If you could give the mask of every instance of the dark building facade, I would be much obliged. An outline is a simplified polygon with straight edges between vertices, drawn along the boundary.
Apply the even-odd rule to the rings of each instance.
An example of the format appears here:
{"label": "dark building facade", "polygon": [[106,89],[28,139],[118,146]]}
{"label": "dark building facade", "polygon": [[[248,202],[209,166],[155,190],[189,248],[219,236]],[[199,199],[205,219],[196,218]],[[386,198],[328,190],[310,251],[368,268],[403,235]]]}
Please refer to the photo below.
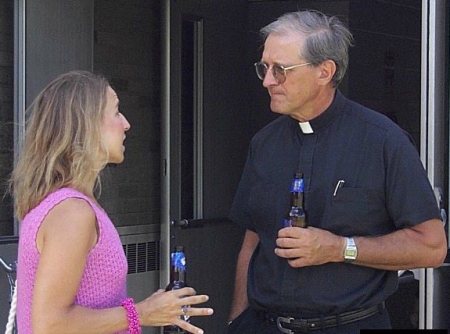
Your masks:
{"label": "dark building facade", "polygon": [[[117,227],[129,262],[129,292],[138,300],[168,282],[168,250],[176,244],[184,244],[189,265],[188,282],[200,292],[208,293],[216,313],[212,318],[194,320],[209,333],[223,332],[232,293],[235,261],[243,234],[226,219],[245,159],[250,138],[260,128],[276,116],[269,111],[267,94],[254,74],[253,63],[259,59],[262,43],[257,30],[284,12],[305,8],[313,8],[339,17],[347,22],[356,40],[351,49],[349,71],[340,89],[349,97],[387,115],[412,134],[437,195],[441,194],[443,209],[448,210],[448,127],[449,123],[448,84],[449,9],[446,0],[394,0],[276,1],[262,0],[79,0],[0,0],[0,192],[5,193],[5,184],[22,141],[26,107],[47,82],[59,74],[74,69],[85,69],[104,74],[118,93],[122,110],[133,127],[127,134],[125,163],[108,167],[102,175],[102,190],[100,201]],[[444,268],[406,272],[398,293],[389,303],[397,311],[392,323],[398,328],[449,328],[450,273]],[[0,204],[0,257],[14,262],[20,224],[14,219],[12,200],[5,195]],[[6,322],[8,290],[5,275],[0,271],[0,324]],[[188,219],[195,228],[176,228],[181,219]]]}

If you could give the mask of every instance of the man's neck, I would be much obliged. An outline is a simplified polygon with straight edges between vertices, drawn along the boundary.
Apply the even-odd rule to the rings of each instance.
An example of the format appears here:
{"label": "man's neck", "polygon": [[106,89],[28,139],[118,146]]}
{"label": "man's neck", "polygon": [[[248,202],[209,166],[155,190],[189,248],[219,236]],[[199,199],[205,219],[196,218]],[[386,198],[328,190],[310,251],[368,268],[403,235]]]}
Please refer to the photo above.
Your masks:
{"label": "man's neck", "polygon": [[318,93],[317,97],[313,100],[309,106],[305,106],[298,114],[297,113],[290,116],[300,122],[304,122],[309,121],[317,117],[327,110],[332,103],[334,99],[336,91],[336,88],[328,88]]}

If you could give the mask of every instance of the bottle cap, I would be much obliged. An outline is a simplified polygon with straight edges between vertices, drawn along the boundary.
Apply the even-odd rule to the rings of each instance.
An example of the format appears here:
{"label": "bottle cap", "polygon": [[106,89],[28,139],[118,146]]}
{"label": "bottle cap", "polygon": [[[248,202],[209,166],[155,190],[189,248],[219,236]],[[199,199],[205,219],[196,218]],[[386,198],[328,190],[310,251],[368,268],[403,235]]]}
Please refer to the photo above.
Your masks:
{"label": "bottle cap", "polygon": [[299,179],[303,178],[303,173],[301,172],[296,172],[294,176],[294,178],[298,178]]}
{"label": "bottle cap", "polygon": [[174,247],[174,251],[177,252],[184,252],[184,246],[180,245],[178,245]]}

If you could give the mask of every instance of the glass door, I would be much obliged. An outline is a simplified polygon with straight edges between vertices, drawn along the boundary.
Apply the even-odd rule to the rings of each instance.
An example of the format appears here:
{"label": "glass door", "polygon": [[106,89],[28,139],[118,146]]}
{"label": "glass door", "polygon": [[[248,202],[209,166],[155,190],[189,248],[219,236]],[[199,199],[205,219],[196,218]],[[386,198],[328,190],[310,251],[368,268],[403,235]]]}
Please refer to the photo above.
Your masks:
{"label": "glass door", "polygon": [[201,218],[203,214],[203,109],[202,101],[203,67],[202,55],[203,23],[201,18],[183,13],[175,1],[168,0],[163,3],[163,12],[165,16],[163,57],[164,66],[163,75],[163,114],[162,118],[163,130],[163,144],[162,153],[163,159],[162,192],[163,203],[162,214],[161,254],[162,258],[161,282],[166,284],[168,280],[168,263],[170,248],[176,241],[177,230],[175,225],[179,225],[181,221]]}
{"label": "glass door", "polygon": [[215,309],[214,317],[199,317],[191,320],[207,332],[216,333],[222,332],[228,314],[234,275],[234,262],[239,249],[240,237],[238,230],[226,219],[245,159],[248,143],[248,138],[247,71],[252,65],[245,61],[246,39],[242,37],[246,30],[246,12],[247,0],[213,0],[209,1],[191,0],[178,1],[166,0],[163,4],[164,21],[163,28],[163,65],[162,156],[163,167],[162,176],[161,263],[161,287],[169,281],[169,250],[178,244],[184,246],[187,263],[187,282],[199,292],[208,294],[210,298],[208,305]]}

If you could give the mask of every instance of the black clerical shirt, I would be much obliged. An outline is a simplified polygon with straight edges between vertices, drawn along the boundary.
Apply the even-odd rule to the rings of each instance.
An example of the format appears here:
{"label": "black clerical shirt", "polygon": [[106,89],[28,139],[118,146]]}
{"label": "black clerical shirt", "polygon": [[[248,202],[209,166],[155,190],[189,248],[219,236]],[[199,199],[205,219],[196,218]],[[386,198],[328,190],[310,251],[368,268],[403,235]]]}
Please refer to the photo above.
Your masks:
{"label": "black clerical shirt", "polygon": [[[249,265],[248,288],[249,302],[254,308],[303,317],[336,314],[362,307],[373,306],[383,301],[397,289],[397,272],[380,270],[346,263],[330,263],[302,268],[293,268],[288,265],[287,260],[274,255],[275,243],[282,220],[289,208],[290,185],[295,171],[303,172],[305,180],[305,208],[308,224],[342,236],[374,236],[386,234],[401,228],[415,225],[430,219],[440,218],[434,195],[416,149],[409,136],[388,118],[353,102],[337,92],[332,105],[323,113],[308,123],[300,125],[297,121],[287,116],[281,116],[258,132],[252,140],[243,174],[231,210],[231,219],[240,225],[257,233],[261,240]],[[342,186],[336,189],[339,180]]]}

